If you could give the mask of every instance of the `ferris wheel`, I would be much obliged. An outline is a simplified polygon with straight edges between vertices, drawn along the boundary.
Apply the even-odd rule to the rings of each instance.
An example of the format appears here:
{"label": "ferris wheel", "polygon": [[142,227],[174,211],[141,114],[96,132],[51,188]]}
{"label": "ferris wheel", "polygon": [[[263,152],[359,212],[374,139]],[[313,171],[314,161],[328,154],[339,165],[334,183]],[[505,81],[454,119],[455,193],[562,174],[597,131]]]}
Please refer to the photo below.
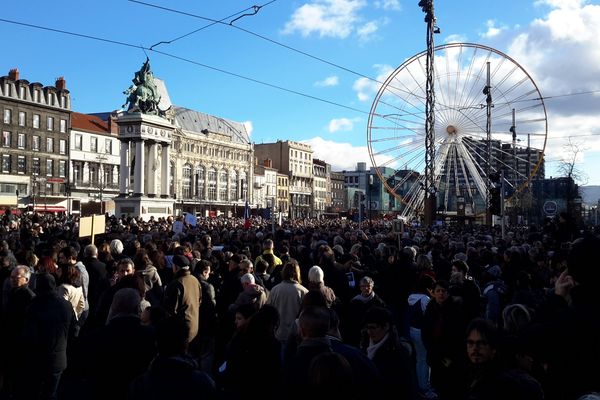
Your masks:
{"label": "ferris wheel", "polygon": [[[487,209],[488,179],[498,188],[503,187],[506,200],[514,202],[535,177],[543,176],[543,159],[547,136],[547,116],[544,101],[537,86],[525,69],[509,56],[490,47],[468,43],[453,43],[434,47],[435,137],[434,180],[437,211],[449,216],[461,209],[472,215],[482,214]],[[408,59],[394,71],[380,87],[370,110],[367,136],[370,158],[378,176],[392,198],[397,199],[395,209],[404,217],[415,217],[423,212],[425,179],[426,55],[425,51]],[[491,119],[490,140],[488,140],[488,101],[490,101]],[[487,91],[488,74],[490,85]]]}

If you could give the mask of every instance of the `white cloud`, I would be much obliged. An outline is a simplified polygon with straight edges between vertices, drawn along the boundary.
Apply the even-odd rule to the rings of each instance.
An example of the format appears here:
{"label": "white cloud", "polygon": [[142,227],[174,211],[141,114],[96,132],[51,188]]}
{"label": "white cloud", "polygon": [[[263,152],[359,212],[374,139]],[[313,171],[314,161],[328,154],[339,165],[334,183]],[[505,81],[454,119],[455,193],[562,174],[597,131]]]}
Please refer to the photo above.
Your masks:
{"label": "white cloud", "polygon": [[[600,46],[597,39],[600,35],[600,5],[578,0],[543,0],[535,3],[549,7],[548,13],[543,17],[535,20],[527,26],[523,26],[521,32],[511,40],[507,52],[512,57],[533,77],[543,96],[567,95],[582,92],[600,90]],[[566,136],[583,136],[588,152],[598,152],[600,146],[600,126],[600,96],[587,95],[551,97],[545,101],[548,114],[549,133],[546,153],[547,159],[558,159],[557,155],[562,154]],[[591,172],[600,168],[596,157],[587,157],[584,153],[583,164]],[[548,162],[546,166],[546,176],[556,176],[556,162]],[[595,181],[597,185],[600,175],[596,174]]]}
{"label": "white cloud", "polygon": [[480,34],[481,37],[486,39],[493,38],[499,35],[502,31],[507,29],[507,27],[505,26],[497,27],[496,25],[496,21],[492,20],[489,20],[486,22],[487,30],[485,33]]}
{"label": "white cloud", "polygon": [[378,30],[379,28],[378,23],[375,21],[370,21],[358,28],[356,32],[359,39],[362,42],[368,41]]}
{"label": "white cloud", "polygon": [[329,123],[328,129],[331,134],[338,131],[351,131],[354,127],[354,123],[359,121],[360,119],[356,118],[354,119],[342,118],[337,119],[332,119]]}
{"label": "white cloud", "polygon": [[553,8],[578,8],[585,4],[587,0],[539,0],[534,3],[537,6],[543,5],[547,5]]}
{"label": "white cloud", "polygon": [[390,10],[399,11],[402,9],[399,0],[379,0],[374,2],[375,7],[378,8],[386,10]]}
{"label": "white cloud", "polygon": [[242,122],[242,123],[246,129],[247,132],[249,137],[251,137],[253,130],[253,125],[252,121],[244,121],[246,122]]}
{"label": "white cloud", "polygon": [[449,35],[442,41],[447,44],[450,43],[458,43],[467,42],[467,38],[466,35],[460,34],[451,34],[453,35]]}
{"label": "white cloud", "polygon": [[388,65],[383,65],[377,64],[372,67],[377,71],[377,76],[375,79],[376,81],[366,78],[360,78],[355,81],[353,85],[353,90],[357,91],[357,96],[359,100],[364,102],[372,99],[377,92],[381,86],[380,82],[384,82],[391,73],[393,72],[394,68]]}
{"label": "white cloud", "polygon": [[357,162],[365,162],[370,166],[370,161],[367,146],[354,146],[349,143],[343,143],[326,140],[320,137],[316,137],[301,141],[312,146],[314,158],[320,159],[332,165],[332,170],[338,171],[343,170],[355,170]]}
{"label": "white cloud", "polygon": [[307,3],[296,9],[284,28],[283,33],[288,34],[298,32],[305,37],[315,33],[322,37],[328,37],[344,39],[352,33],[354,26],[360,19],[358,13],[366,4],[366,0],[316,0],[310,3]]}
{"label": "white cloud", "polygon": [[333,75],[335,76],[330,76],[321,81],[317,81],[314,85],[320,87],[329,87],[336,86],[339,84],[339,80],[338,76]]}

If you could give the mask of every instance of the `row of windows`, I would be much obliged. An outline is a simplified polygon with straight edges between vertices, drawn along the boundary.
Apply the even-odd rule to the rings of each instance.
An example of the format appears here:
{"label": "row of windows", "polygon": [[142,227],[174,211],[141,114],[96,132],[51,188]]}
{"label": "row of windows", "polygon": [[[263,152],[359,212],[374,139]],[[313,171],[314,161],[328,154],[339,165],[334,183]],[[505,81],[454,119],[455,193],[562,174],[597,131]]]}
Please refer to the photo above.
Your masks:
{"label": "row of windows", "polygon": [[[59,100],[60,102],[60,107],[65,108],[67,107],[67,96],[60,96],[60,99],[58,98],[58,94],[50,92],[48,93],[49,97],[48,102],[50,106],[54,106]],[[26,94],[27,86],[19,86],[19,98],[25,100],[26,98]],[[33,101],[37,103],[40,102],[41,94],[41,90],[33,90],[32,95],[33,93]],[[9,98],[12,96],[12,86],[7,82],[5,88],[5,92]]]}
{"label": "row of windows", "polygon": [[[79,150],[83,150],[83,135],[79,134],[75,134],[74,139],[74,149]],[[100,152],[98,141],[98,137],[92,136],[90,138],[90,152]],[[105,138],[104,145],[104,153],[108,154],[112,154],[113,146],[113,140],[109,138]]]}
{"label": "row of windows", "polygon": [[[19,174],[27,174],[27,158],[24,156],[15,156],[8,154],[3,154],[2,157],[1,173],[12,173],[13,169],[13,163],[16,158],[16,172]],[[55,160],[49,158],[45,160],[45,172],[46,176],[53,176],[57,172],[59,177],[66,177],[66,168],[67,164],[66,160],[58,160],[58,163],[55,163]],[[31,174],[36,175],[41,175],[41,165],[40,158],[35,157],[31,159]],[[58,165],[58,171],[55,171],[55,165]]]}
{"label": "row of windows", "polygon": [[[225,170],[218,171],[213,168],[206,170],[206,183],[207,199],[215,201],[218,200],[237,200],[243,197],[243,193],[239,193],[238,188],[238,174],[233,170],[230,174]],[[182,198],[189,198],[193,196],[200,198],[204,198],[205,184],[205,169],[197,166],[194,172],[194,176],[192,176],[192,166],[188,164],[183,166],[182,175]],[[241,173],[240,178],[242,182],[242,188],[245,190],[247,186],[245,173]],[[230,182],[229,189],[229,199],[228,198],[228,182]],[[217,177],[219,177],[217,186]]]}
{"label": "row of windows", "polygon": [[[27,113],[21,110],[18,114],[18,125],[22,127],[27,127]],[[3,124],[12,124],[12,110],[5,108],[3,114]],[[41,118],[39,114],[33,114],[31,122],[31,126],[35,129],[40,129],[40,118]],[[46,130],[50,131],[54,130],[55,121],[55,117],[48,116],[46,119]],[[67,120],[63,119],[59,119],[59,130],[62,134],[67,132]]]}
{"label": "row of windows", "polygon": [[[67,144],[66,139],[59,139],[58,144],[58,149],[55,148],[55,139],[51,137],[47,137],[45,143],[45,151],[49,153],[53,153],[57,150],[59,154],[63,155],[67,154]],[[2,131],[2,139],[1,146],[4,148],[13,148],[13,134],[9,131]],[[21,149],[27,149],[27,135],[23,133],[17,133],[16,138],[16,148]],[[31,137],[31,150],[36,151],[42,151],[42,142],[40,136],[35,135]]]}
{"label": "row of windows", "polygon": [[183,150],[187,152],[214,157],[223,158],[240,161],[249,161],[249,154],[245,153],[235,152],[215,147],[200,146],[200,145],[187,142],[183,142]]}
{"label": "row of windows", "polygon": [[290,157],[298,158],[308,160],[312,160],[312,155],[309,153],[304,152],[296,150],[290,149]]}

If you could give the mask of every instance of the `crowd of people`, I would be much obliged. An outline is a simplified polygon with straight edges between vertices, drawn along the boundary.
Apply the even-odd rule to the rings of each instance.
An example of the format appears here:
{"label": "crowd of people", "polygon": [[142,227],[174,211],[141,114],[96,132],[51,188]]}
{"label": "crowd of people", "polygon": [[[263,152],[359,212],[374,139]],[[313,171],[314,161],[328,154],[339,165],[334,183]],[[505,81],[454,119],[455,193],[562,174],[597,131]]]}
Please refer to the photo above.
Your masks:
{"label": "crowd of people", "polygon": [[0,220],[0,341],[0,399],[226,399],[252,395],[262,398],[325,399],[336,395],[349,400],[367,397],[378,399],[600,399],[600,312],[596,285],[600,280],[600,237],[591,228],[575,229],[566,216],[539,226],[514,227],[502,237],[499,229],[482,226],[407,226],[403,232],[395,232],[391,221],[375,220],[358,224],[345,220],[290,219],[277,226],[256,217],[249,226],[237,218],[200,218],[168,217],[145,221],[139,218],[106,216],[106,234],[80,239],[76,216],[31,215],[16,216],[6,212]]}

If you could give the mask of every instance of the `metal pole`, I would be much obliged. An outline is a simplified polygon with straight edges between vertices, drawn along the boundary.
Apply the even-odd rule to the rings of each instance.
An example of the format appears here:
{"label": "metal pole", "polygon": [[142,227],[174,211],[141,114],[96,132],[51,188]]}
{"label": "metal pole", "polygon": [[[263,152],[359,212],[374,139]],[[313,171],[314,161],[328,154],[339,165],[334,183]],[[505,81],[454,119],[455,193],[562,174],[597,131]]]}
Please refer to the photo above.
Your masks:
{"label": "metal pole", "polygon": [[504,202],[504,192],[505,188],[504,177],[504,170],[501,170],[500,175],[501,182],[500,189],[500,201],[501,201],[500,205],[501,223],[501,236],[503,240],[505,237],[505,220],[504,209],[505,211]]}
{"label": "metal pole", "polygon": [[492,104],[491,85],[490,62],[487,62],[487,70],[486,85],[483,92],[486,96],[486,127],[487,149],[487,158],[486,173],[487,177],[486,198],[487,207],[486,218],[487,219],[486,223],[488,226],[492,226],[491,199],[491,185],[492,185],[490,177],[491,171],[492,148],[491,137],[491,112]]}
{"label": "metal pole", "polygon": [[426,39],[427,43],[426,66],[426,97],[425,112],[426,116],[425,123],[425,152],[424,191],[424,222],[428,227],[433,223],[436,207],[436,197],[435,178],[434,174],[435,168],[435,117],[434,64],[434,33],[440,33],[436,25],[436,19],[434,15],[434,0],[421,0],[419,3],[426,15],[424,20],[427,24],[427,34]]}

